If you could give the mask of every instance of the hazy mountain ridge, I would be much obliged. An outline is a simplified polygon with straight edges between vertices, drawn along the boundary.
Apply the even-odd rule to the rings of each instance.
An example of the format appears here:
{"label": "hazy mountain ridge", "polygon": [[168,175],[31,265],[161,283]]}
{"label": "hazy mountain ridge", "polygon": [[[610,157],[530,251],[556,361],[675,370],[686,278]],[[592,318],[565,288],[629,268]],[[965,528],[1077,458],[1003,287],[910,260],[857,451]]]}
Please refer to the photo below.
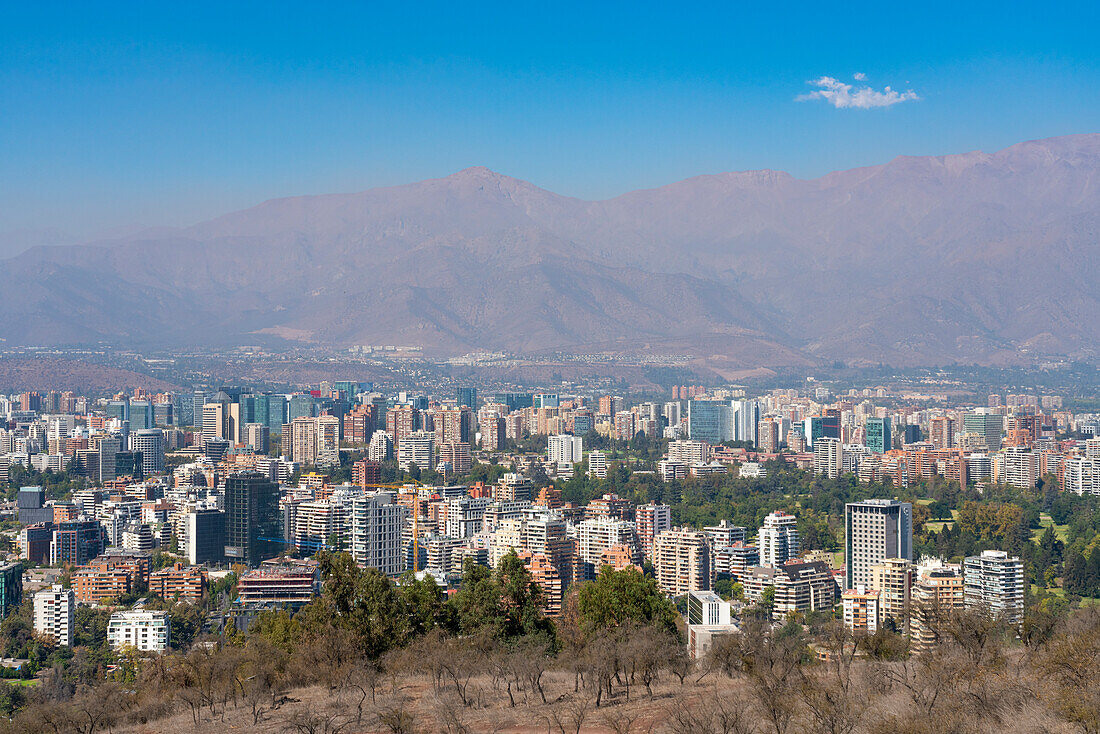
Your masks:
{"label": "hazy mountain ridge", "polygon": [[712,357],[716,334],[730,346],[717,356],[745,365],[795,363],[818,358],[895,363],[1000,362],[1020,359],[1016,349],[1093,358],[1100,331],[1100,307],[1094,273],[1100,272],[1100,134],[1027,142],[993,153],[897,158],[885,164],[801,180],[773,170],[707,175],[594,203],[562,196],[483,168],[466,169],[449,177],[364,192],[279,199],[179,230],[155,230],[81,246],[37,247],[6,261],[3,287],[11,307],[0,332],[10,342],[61,343],[102,339],[149,345],[249,342],[257,330],[343,344],[414,343],[443,353],[486,348],[517,351],[655,348],[658,343]]}

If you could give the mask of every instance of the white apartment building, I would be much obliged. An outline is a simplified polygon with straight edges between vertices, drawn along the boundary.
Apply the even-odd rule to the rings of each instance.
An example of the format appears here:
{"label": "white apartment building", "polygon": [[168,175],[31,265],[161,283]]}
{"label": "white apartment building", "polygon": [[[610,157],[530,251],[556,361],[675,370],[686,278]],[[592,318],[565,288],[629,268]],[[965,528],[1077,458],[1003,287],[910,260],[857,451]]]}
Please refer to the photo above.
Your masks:
{"label": "white apartment building", "polygon": [[409,513],[408,508],[393,503],[393,494],[388,492],[377,492],[354,497],[349,502],[347,516],[347,546],[358,565],[365,568],[376,568],[388,576],[396,577],[404,572],[406,564],[402,541],[402,530]]}
{"label": "white apartment building", "polygon": [[74,590],[55,585],[50,588],[37,592],[34,597],[34,629],[38,634],[51,636],[58,646],[69,646],[73,645],[76,606]]}
{"label": "white apartment building", "polygon": [[163,652],[168,648],[170,637],[170,627],[167,613],[162,611],[135,610],[115,612],[111,617],[108,625],[107,636],[108,643],[116,650],[129,646],[143,652]]}
{"label": "white apartment building", "polygon": [[824,475],[832,479],[839,477],[843,470],[843,447],[839,439],[831,437],[819,437],[814,442],[813,450],[814,456],[814,474]]}
{"label": "white apartment building", "polygon": [[588,461],[589,467],[588,471],[589,475],[598,478],[606,478],[607,474],[607,461],[606,454],[601,451],[591,451],[588,455]]}
{"label": "white apartment building", "polygon": [[582,457],[582,437],[566,434],[556,434],[548,437],[547,452],[548,461],[560,466],[565,465],[570,466],[581,461]]}
{"label": "white apartment building", "polygon": [[1019,558],[1010,557],[1005,551],[987,550],[977,556],[967,557],[964,562],[965,604],[970,607],[983,609],[1011,624],[1020,624],[1023,620],[1025,577],[1023,564]]}
{"label": "white apartment building", "polygon": [[778,567],[790,559],[797,557],[800,547],[797,528],[797,519],[793,516],[782,511],[777,511],[768,515],[759,531],[757,544],[760,556],[760,562],[762,566]]}
{"label": "white apartment building", "polygon": [[401,438],[398,449],[399,463],[402,470],[407,471],[413,463],[423,470],[435,469],[434,433],[426,431],[416,431]]}

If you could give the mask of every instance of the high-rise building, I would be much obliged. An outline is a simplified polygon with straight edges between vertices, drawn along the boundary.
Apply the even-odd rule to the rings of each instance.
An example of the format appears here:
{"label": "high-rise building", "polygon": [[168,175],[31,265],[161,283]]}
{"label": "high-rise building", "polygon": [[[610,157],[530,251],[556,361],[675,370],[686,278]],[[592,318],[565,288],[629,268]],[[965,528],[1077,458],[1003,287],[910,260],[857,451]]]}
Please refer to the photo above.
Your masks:
{"label": "high-rise building", "polygon": [[405,471],[409,471],[411,466],[415,464],[420,470],[431,470],[435,468],[435,434],[428,431],[416,431],[402,436],[399,442],[397,454],[400,468]]}
{"label": "high-rise building", "polygon": [[469,444],[461,442],[446,442],[438,445],[436,459],[437,467],[448,467],[448,471],[453,474],[466,474],[472,469],[472,457]]}
{"label": "high-rise building", "polygon": [[381,466],[381,462],[364,459],[354,463],[352,469],[352,481],[361,487],[365,488],[369,485],[376,485],[381,483],[382,479]]}
{"label": "high-rise building", "polygon": [[880,602],[882,618],[892,620],[901,631],[907,630],[913,577],[913,564],[906,558],[889,558],[872,566],[870,588],[881,592]]}
{"label": "high-rise building", "polygon": [[781,442],[780,437],[780,421],[773,419],[763,419],[758,423],[757,432],[757,446],[759,450],[764,453],[775,453],[779,451]]}
{"label": "high-rise building", "polygon": [[226,404],[219,402],[213,402],[202,405],[202,435],[204,439],[214,439],[223,438],[228,439],[228,417]]}
{"label": "high-rise building", "polygon": [[363,444],[368,442],[374,431],[377,423],[376,418],[376,407],[372,404],[355,406],[344,418],[343,430],[344,434],[343,439],[349,443]]}
{"label": "high-rise building", "polygon": [[880,601],[881,595],[879,591],[860,586],[855,589],[850,589],[843,592],[841,596],[845,626],[855,634],[873,635],[879,628],[881,617]]}
{"label": "high-rise building", "polygon": [[595,578],[600,569],[604,552],[615,546],[626,546],[636,554],[637,540],[634,522],[604,518],[591,518],[574,525],[577,552],[576,579],[583,580]]}
{"label": "high-rise building", "polygon": [[581,461],[582,457],[582,437],[567,434],[550,435],[547,440],[547,457],[549,462],[557,464],[570,466]]}
{"label": "high-rise building", "polygon": [[245,444],[258,454],[268,454],[269,446],[270,429],[266,424],[257,422],[245,424]]}
{"label": "high-rise building", "polygon": [[122,450],[121,440],[115,435],[105,434],[98,438],[98,449],[97,453],[98,475],[100,482],[108,482],[117,478],[116,466],[117,456]]}
{"label": "high-rise building", "polygon": [[992,468],[995,482],[1028,489],[1032,488],[1037,484],[1039,477],[1039,454],[1026,447],[1016,446],[1008,446],[994,456]]}
{"label": "high-rise building", "polygon": [[757,545],[759,549],[761,565],[766,566],[777,567],[797,556],[800,548],[797,527],[797,519],[793,516],[782,511],[775,511],[765,517],[763,525],[758,532]]}
{"label": "high-rise building", "polygon": [[920,653],[929,649],[936,643],[938,638],[936,621],[941,619],[952,610],[961,609],[965,606],[965,586],[963,574],[957,567],[936,565],[929,568],[921,568],[916,577],[911,596],[910,627],[910,647],[913,653]]}
{"label": "high-rise building", "polygon": [[280,535],[280,522],[278,485],[259,472],[249,470],[231,473],[226,479],[225,492],[225,541],[224,554],[227,559],[254,567],[264,560],[278,555],[281,548],[278,542]]}
{"label": "high-rise building", "polygon": [[74,637],[76,601],[73,589],[66,589],[59,585],[55,585],[50,588],[39,591],[34,595],[34,629],[38,634],[50,637],[58,646],[72,646]]}
{"label": "high-rise building", "polygon": [[339,445],[340,423],[337,417],[329,415],[323,415],[318,417],[299,417],[290,422],[288,435],[291,460],[304,465],[315,465],[319,467],[339,467]]}
{"label": "high-rise building", "polygon": [[703,527],[703,530],[707,535],[710,540],[712,548],[712,554],[717,551],[730,546],[738,542],[744,543],[747,539],[747,528],[730,524],[727,520],[723,519],[716,525]]}
{"label": "high-rise building", "polygon": [[865,423],[865,433],[866,437],[865,444],[872,452],[881,454],[892,449],[891,436],[891,427],[889,418],[881,418],[873,417],[867,419]]}
{"label": "high-rise building", "polygon": [[22,588],[23,564],[17,561],[0,564],[0,619],[5,618],[18,607],[22,600]]}
{"label": "high-rise building", "polygon": [[932,419],[930,425],[929,439],[935,449],[948,449],[954,447],[955,422],[952,418],[941,416]]}
{"label": "high-rise building", "polygon": [[398,459],[400,460],[400,443],[402,438],[420,430],[421,426],[421,415],[419,410],[412,405],[404,404],[392,407],[386,413],[386,430],[389,435]]}
{"label": "high-rise building", "polygon": [[588,453],[589,475],[601,479],[607,477],[607,461],[606,454],[602,451],[592,451]]}
{"label": "high-rise building", "polygon": [[709,444],[704,441],[692,440],[674,440],[669,442],[667,452],[668,460],[689,465],[696,463],[705,463],[709,461],[711,448]]}
{"label": "high-rise building", "polygon": [[718,444],[733,439],[733,407],[723,401],[701,400],[693,399],[688,401],[688,433],[691,440],[703,441],[712,445]]}
{"label": "high-rise building", "polygon": [[504,418],[498,414],[493,413],[480,421],[481,446],[485,449],[491,451],[497,451],[504,448],[506,439]]}
{"label": "high-rise building", "polygon": [[376,492],[352,497],[349,502],[346,524],[347,546],[358,565],[364,568],[375,568],[387,576],[396,577],[405,571],[406,563],[402,545],[402,530],[409,513],[408,508],[393,503],[394,494],[389,492]]}
{"label": "high-rise building", "polygon": [[129,418],[131,431],[147,430],[154,427],[152,407],[148,401],[144,400],[131,400],[129,406]]}
{"label": "high-rise building", "polygon": [[81,565],[100,555],[107,546],[107,533],[102,523],[97,520],[72,520],[59,523],[54,527],[50,548],[50,565],[68,564]]}
{"label": "high-rise building", "polygon": [[1005,551],[985,550],[979,555],[965,558],[964,566],[965,601],[967,606],[984,610],[1010,624],[1020,624],[1023,620],[1025,585],[1025,575],[1023,565],[1019,558],[1009,556]]}
{"label": "high-rise building", "polygon": [[839,438],[821,436],[813,444],[814,463],[814,473],[826,476],[831,479],[838,478],[843,471],[843,447]]}
{"label": "high-rise building", "polygon": [[468,407],[444,407],[434,413],[433,417],[435,438],[437,446],[444,443],[471,443],[474,437],[473,422],[474,412]]}
{"label": "high-rise building", "polygon": [[477,406],[477,389],[474,387],[464,386],[456,387],[456,402],[458,407],[466,406],[472,409],[476,410]]}
{"label": "high-rise building", "polygon": [[655,539],[672,528],[670,505],[651,503],[636,507],[635,514],[636,532],[643,556],[647,559],[652,560]]}
{"label": "high-rise building", "polygon": [[392,457],[393,453],[391,437],[383,430],[376,430],[372,436],[368,448],[368,459],[372,461],[380,462]]}
{"label": "high-rise building", "polygon": [[754,400],[735,400],[731,405],[734,412],[734,433],[733,440],[750,443],[754,448],[757,444],[757,430],[760,414],[760,407],[758,402]]}
{"label": "high-rise building", "polygon": [[886,499],[870,499],[860,502],[848,503],[845,508],[845,553],[846,571],[845,588],[854,588],[859,584],[873,589],[872,567],[886,560],[900,558],[912,562],[912,504]]}
{"label": "high-rise building", "polygon": [[164,472],[165,468],[165,447],[164,432],[160,429],[154,428],[134,431],[130,435],[130,447],[132,451],[141,453],[143,475],[147,477],[155,476]]}
{"label": "high-rise building", "polygon": [[653,562],[658,587],[670,596],[678,597],[693,591],[707,591],[713,587],[713,570],[709,542],[705,533],[687,528],[667,530],[654,539]]}
{"label": "high-rise building", "polygon": [[963,414],[963,432],[977,434],[983,437],[987,451],[1000,451],[1004,424],[1003,416],[993,413],[971,411]]}
{"label": "high-rise building", "polygon": [[187,514],[184,523],[184,537],[181,542],[188,560],[192,564],[218,563],[225,559],[225,540],[226,522],[225,513],[216,509],[197,509]]}

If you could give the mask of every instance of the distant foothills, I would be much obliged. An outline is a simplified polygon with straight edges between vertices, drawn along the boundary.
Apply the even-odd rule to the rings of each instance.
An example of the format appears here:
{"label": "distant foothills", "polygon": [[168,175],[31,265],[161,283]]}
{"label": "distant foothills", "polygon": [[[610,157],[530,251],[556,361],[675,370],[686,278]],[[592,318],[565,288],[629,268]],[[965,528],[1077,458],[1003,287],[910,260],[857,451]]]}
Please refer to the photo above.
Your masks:
{"label": "distant foothills", "polygon": [[1100,135],[1080,135],[1021,143],[997,152],[899,159],[803,181],[781,172],[757,171],[708,175],[595,203],[561,196],[483,168],[470,168],[445,178],[357,193],[278,199],[186,228],[157,228],[87,243],[35,246],[0,263],[4,344],[113,344],[143,348],[266,343],[303,346],[408,345],[440,357],[478,351],[684,354],[727,368],[828,364],[917,366],[942,364],[1031,365],[1052,358],[1094,362],[1100,337],[1100,294],[1093,279],[1100,270]]}

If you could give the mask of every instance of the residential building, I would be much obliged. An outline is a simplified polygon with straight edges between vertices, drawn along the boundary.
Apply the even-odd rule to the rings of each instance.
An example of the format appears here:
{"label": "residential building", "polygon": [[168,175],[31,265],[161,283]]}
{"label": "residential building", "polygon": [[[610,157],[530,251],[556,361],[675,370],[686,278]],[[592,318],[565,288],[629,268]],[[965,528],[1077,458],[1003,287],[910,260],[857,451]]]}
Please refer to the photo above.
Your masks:
{"label": "residential building", "polygon": [[1010,624],[1020,624],[1023,620],[1025,585],[1025,574],[1023,564],[1019,558],[1009,556],[1005,551],[985,550],[980,555],[967,557],[964,562],[965,603],[968,607],[982,609]]}
{"label": "residential building", "polygon": [[549,462],[562,466],[571,466],[582,461],[582,448],[583,442],[581,437],[567,434],[558,434],[547,437],[547,458]]}
{"label": "residential building", "polygon": [[881,624],[880,591],[869,589],[861,585],[855,589],[846,590],[841,596],[844,624],[851,631],[856,634],[874,635]]}
{"label": "residential building", "polygon": [[931,648],[938,640],[938,631],[941,621],[953,610],[965,608],[965,580],[960,568],[938,564],[930,567],[919,569],[913,586],[910,616],[910,648],[913,653],[918,654]]}
{"label": "residential building", "polygon": [[589,467],[588,471],[589,475],[601,479],[606,478],[608,468],[606,454],[602,451],[591,451],[588,455],[588,461]]}
{"label": "residential building", "polygon": [[882,621],[892,620],[898,630],[905,631],[908,627],[908,620],[911,598],[911,590],[913,579],[913,564],[907,558],[889,558],[871,566],[871,583],[869,587],[880,592],[880,608]]}
{"label": "residential building", "polygon": [[741,542],[736,542],[725,548],[718,549],[715,555],[715,570],[717,574],[727,574],[732,582],[743,582],[744,578],[752,567],[760,565],[759,547]]}
{"label": "residential building", "polygon": [[633,522],[606,518],[593,518],[584,520],[574,526],[576,545],[576,579],[581,580],[593,579],[598,574],[603,552],[613,546],[622,545],[632,549],[637,549],[636,529]]}
{"label": "residential building", "polygon": [[665,531],[655,538],[653,550],[653,564],[658,587],[671,597],[679,597],[691,591],[706,591],[712,589],[714,576],[710,549],[707,534],[687,527]]}
{"label": "residential building", "polygon": [[394,494],[390,492],[373,492],[350,498],[346,523],[348,538],[347,545],[353,558],[360,567],[377,569],[387,576],[398,577],[405,571],[406,563],[402,542],[402,530],[409,513],[409,508],[394,503]]}
{"label": "residential building", "polygon": [[873,588],[872,567],[888,559],[901,558],[912,561],[912,504],[888,499],[871,499],[847,504],[845,508],[845,552],[846,570],[845,587],[851,589],[861,584],[866,587]]}
{"label": "residential building", "polygon": [[71,646],[74,640],[76,600],[74,591],[54,584],[51,588],[36,592],[34,596],[34,629],[38,634],[52,638],[58,646]]}
{"label": "residential building", "polygon": [[170,640],[170,628],[167,612],[143,610],[114,612],[109,620],[107,632],[107,640],[111,647],[118,650],[128,647],[144,652],[164,652],[168,647]]}
{"label": "residential building", "polygon": [[763,525],[758,532],[757,544],[760,554],[760,565],[778,567],[798,555],[800,547],[797,528],[797,519],[793,516],[782,511],[775,511],[766,516]]}
{"label": "residential building", "polygon": [[820,562],[790,561],[776,568],[761,566],[750,568],[742,581],[747,601],[754,603],[759,603],[767,586],[774,587],[774,604],[772,612],[773,619],[783,619],[790,613],[802,613],[819,610],[832,610],[836,600],[836,584],[827,565]]}
{"label": "residential building", "polygon": [[814,464],[814,473],[826,476],[831,479],[838,478],[843,472],[843,446],[839,438],[823,436],[816,439],[813,446]]}
{"label": "residential building", "polygon": [[644,558],[652,560],[655,539],[662,533],[671,529],[672,525],[671,518],[671,510],[670,505],[651,503],[638,506],[635,510],[636,531],[642,554]]}
{"label": "residential building", "polygon": [[178,562],[171,566],[151,573],[149,583],[149,591],[167,600],[177,599],[195,603],[200,602],[207,587],[208,577],[204,566],[187,566]]}
{"label": "residential building", "polygon": [[414,463],[420,470],[433,470],[435,466],[435,433],[427,431],[416,431],[405,435],[398,441],[398,461],[402,470],[409,471]]}

